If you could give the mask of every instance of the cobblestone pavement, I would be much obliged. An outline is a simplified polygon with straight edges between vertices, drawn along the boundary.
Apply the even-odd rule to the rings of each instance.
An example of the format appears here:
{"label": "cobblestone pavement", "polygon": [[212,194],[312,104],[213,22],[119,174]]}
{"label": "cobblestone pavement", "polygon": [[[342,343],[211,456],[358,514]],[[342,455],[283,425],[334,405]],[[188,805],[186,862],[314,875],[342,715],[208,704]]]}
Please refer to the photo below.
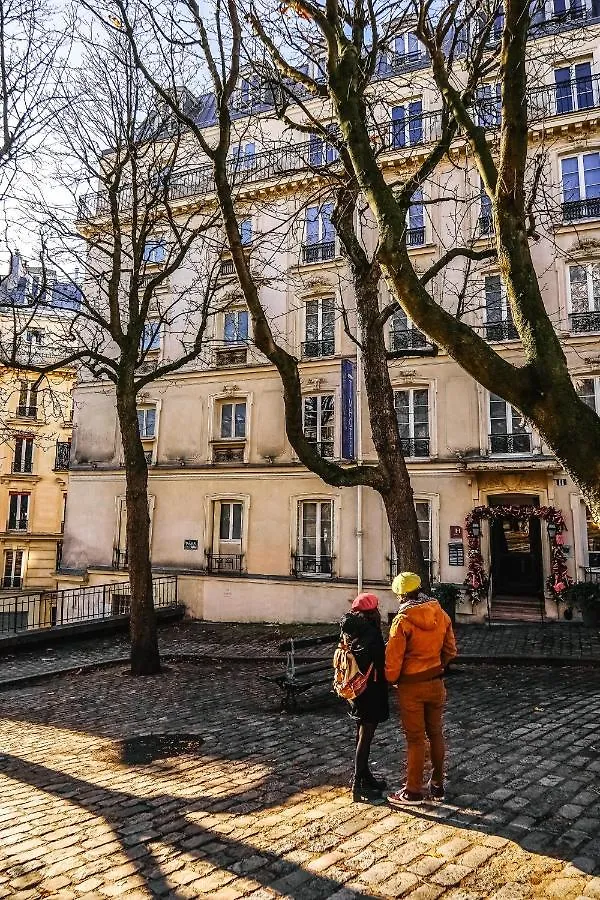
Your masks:
{"label": "cobblestone pavement", "polygon": [[[593,662],[600,666],[600,632],[577,624],[534,624],[494,626],[457,625],[457,636],[462,658],[486,661],[527,658],[536,661],[551,660],[556,661]],[[281,626],[211,623],[188,620],[178,624],[163,626],[159,632],[162,653],[198,655],[224,659],[241,656],[257,659],[280,658],[277,647],[289,636],[308,636],[336,631],[333,625],[305,626],[291,625]],[[0,687],[17,679],[124,658],[128,655],[128,639],[126,634],[112,634],[75,641],[71,640],[0,655]],[[317,647],[301,651],[306,656],[331,657],[331,647]]]}
{"label": "cobblestone pavement", "polygon": [[[351,803],[347,786],[353,740],[351,724],[339,703],[324,703],[294,717],[277,712],[270,687],[258,678],[262,664],[204,662],[175,664],[158,677],[133,680],[125,667],[48,679],[45,683],[4,690],[0,701],[0,897],[14,900],[95,898],[214,898],[218,900],[289,898],[297,900],[380,898],[495,900],[600,898],[600,674],[597,670],[497,667],[464,668],[448,679],[447,735],[451,749],[447,803],[398,810]],[[166,732],[199,734],[204,742],[196,753],[142,765],[120,763],[115,741],[137,735]],[[386,775],[392,787],[399,786],[404,746],[394,717],[377,732],[374,753],[376,770]]]}

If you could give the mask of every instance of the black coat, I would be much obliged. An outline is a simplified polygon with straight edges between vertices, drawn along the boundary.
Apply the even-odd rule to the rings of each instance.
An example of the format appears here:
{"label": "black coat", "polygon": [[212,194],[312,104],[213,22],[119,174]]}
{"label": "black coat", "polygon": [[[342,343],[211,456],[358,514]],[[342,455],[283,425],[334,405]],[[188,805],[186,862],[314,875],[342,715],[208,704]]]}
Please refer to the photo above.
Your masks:
{"label": "black coat", "polygon": [[350,646],[360,670],[365,673],[372,662],[373,669],[364,692],[353,701],[350,701],[350,715],[357,720],[372,723],[385,722],[389,717],[389,708],[388,687],[385,677],[385,644],[380,626],[359,612],[350,612],[343,617],[340,624],[341,630],[350,640]]}

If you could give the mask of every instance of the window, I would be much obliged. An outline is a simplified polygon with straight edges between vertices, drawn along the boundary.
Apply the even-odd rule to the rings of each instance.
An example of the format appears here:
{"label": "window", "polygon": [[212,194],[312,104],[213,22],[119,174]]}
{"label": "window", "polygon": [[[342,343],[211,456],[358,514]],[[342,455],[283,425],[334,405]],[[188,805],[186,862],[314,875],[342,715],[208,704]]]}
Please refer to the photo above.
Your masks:
{"label": "window", "polygon": [[477,89],[476,101],[477,119],[479,126],[488,129],[494,128],[499,126],[501,122],[501,85],[498,83],[489,83],[481,86]]}
{"label": "window", "polygon": [[225,403],[221,406],[220,415],[220,437],[223,439],[229,439],[234,438],[241,439],[246,437],[246,401]]}
{"label": "window", "polygon": [[576,388],[578,394],[581,400],[598,414],[600,407],[600,379],[592,377],[578,381]]}
{"label": "window", "polygon": [[140,435],[142,440],[155,439],[156,419],[156,406],[140,407],[137,412]]}
{"label": "window", "polygon": [[554,69],[556,109],[557,114],[569,113],[575,110],[587,109],[594,106],[594,96],[591,63],[587,62]]}
{"label": "window", "polygon": [[[431,572],[432,552],[432,528],[431,505],[430,500],[415,500],[415,507],[420,541],[422,549],[424,561]],[[393,579],[398,573],[398,564],[396,550],[393,540],[391,542],[391,570],[390,575]]]}
{"label": "window", "polygon": [[425,240],[424,208],[423,201],[423,194],[421,189],[415,191],[412,197],[408,213],[407,246],[418,246],[424,244]]}
{"label": "window", "polygon": [[490,449],[492,454],[530,453],[532,448],[531,433],[520,412],[498,396],[490,393],[489,402],[490,424]]}
{"label": "window", "polygon": [[492,207],[492,202],[487,193],[482,179],[480,179],[480,202],[479,225],[479,232],[481,236],[489,236],[493,234],[494,230]]}
{"label": "window", "polygon": [[600,213],[600,153],[596,152],[561,159],[561,163],[563,198],[563,217],[565,221],[570,221],[575,219],[597,217]]}
{"label": "window", "polygon": [[224,343],[231,344],[245,343],[248,338],[248,311],[245,309],[228,310],[224,317]]}
{"label": "window", "polygon": [[15,449],[13,461],[13,472],[18,473],[31,473],[33,470],[33,454],[34,440],[30,437],[18,437],[15,442]]}
{"label": "window", "polygon": [[38,394],[37,389],[32,381],[26,380],[21,380],[18,406],[17,411],[17,415],[21,417],[33,418],[37,418],[37,406]]}
{"label": "window", "polygon": [[333,523],[333,506],[332,501],[307,500],[299,502],[298,511],[298,550],[295,560],[295,574],[318,575],[324,575],[331,576],[333,572],[333,559],[332,555],[333,543],[332,527]]}
{"label": "window", "polygon": [[9,509],[8,530],[19,531],[26,531],[28,526],[30,494],[26,493],[10,493],[9,498]]}
{"label": "window", "polygon": [[334,458],[334,434],[335,422],[334,395],[324,395],[304,396],[303,407],[304,433],[308,441],[315,446],[316,450],[324,458]]}
{"label": "window", "polygon": [[[309,165],[319,167],[334,162],[338,157],[338,152],[334,143],[330,142],[315,134],[311,134],[309,141]],[[336,125],[327,125],[326,130],[334,138],[337,132]]]}
{"label": "window", "polygon": [[422,101],[417,100],[392,108],[392,123],[391,146],[396,149],[421,143],[423,139],[423,124]]}
{"label": "window", "polygon": [[403,310],[399,310],[390,318],[390,350],[393,352],[398,352],[406,350],[425,348],[427,345],[427,337],[418,329],[414,325]]}
{"label": "window", "polygon": [[568,286],[569,310],[572,332],[587,332],[600,330],[600,263],[589,263],[568,266]]}
{"label": "window", "polygon": [[575,19],[584,18],[586,11],[586,5],[584,0],[552,0],[552,7],[554,17],[562,19]]}
{"label": "window", "polygon": [[23,564],[24,550],[5,550],[4,557],[3,579],[2,584],[3,588],[7,588],[20,589],[22,585],[23,573]]}
{"label": "window", "polygon": [[245,144],[241,143],[234,148],[234,156],[233,154],[234,165],[236,169],[242,169],[246,170],[251,169],[255,166],[256,160],[255,142],[249,142]]}
{"label": "window", "polygon": [[587,539],[588,561],[588,567],[593,568],[600,569],[600,527],[594,522],[591,513],[586,506],[586,527]]}
{"label": "window", "polygon": [[518,338],[518,334],[514,325],[510,308],[508,304],[503,284],[499,275],[485,277],[485,305],[486,323],[485,328],[487,341],[513,340]]}
{"label": "window", "polygon": [[316,298],[308,301],[305,306],[305,341],[302,347],[302,357],[320,357],[333,355],[335,351],[335,307],[333,298]]}
{"label": "window", "polygon": [[161,324],[158,320],[152,321],[153,320],[145,322],[141,340],[141,352],[144,353],[159,350],[161,345]]}
{"label": "window", "polygon": [[429,415],[428,388],[412,388],[394,392],[394,401],[403,454],[407,457],[428,457],[430,452],[429,433]]}
{"label": "window", "polygon": [[143,254],[143,261],[148,263],[157,264],[163,263],[166,258],[166,246],[164,241],[161,239],[159,240],[151,240],[145,243]]}
{"label": "window", "polygon": [[409,31],[395,37],[391,63],[394,68],[408,65],[419,60],[423,51],[417,35],[413,32]]}
{"label": "window", "polygon": [[331,220],[333,213],[333,203],[326,203],[319,206],[311,206],[306,209],[305,230],[305,244],[303,248],[303,261],[307,263],[322,261],[335,258],[335,231]]}
{"label": "window", "polygon": [[43,340],[43,330],[31,328],[26,330],[26,335],[25,335],[27,344],[29,344],[32,349],[41,347]]}
{"label": "window", "polygon": [[252,242],[252,218],[248,218],[240,221],[240,238],[242,246],[249,246]]}
{"label": "window", "polygon": [[219,535],[220,541],[228,541],[239,542],[242,538],[242,503],[238,502],[220,501],[220,512]]}

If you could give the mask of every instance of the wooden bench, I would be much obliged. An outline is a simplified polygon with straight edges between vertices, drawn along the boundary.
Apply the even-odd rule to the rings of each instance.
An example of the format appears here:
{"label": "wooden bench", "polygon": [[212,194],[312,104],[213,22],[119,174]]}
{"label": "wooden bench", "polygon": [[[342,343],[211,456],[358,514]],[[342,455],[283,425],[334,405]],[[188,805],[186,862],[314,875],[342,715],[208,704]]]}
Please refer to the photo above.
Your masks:
{"label": "wooden bench", "polygon": [[333,679],[333,652],[330,658],[298,664],[296,657],[297,651],[310,647],[330,645],[336,645],[339,641],[339,632],[332,633],[311,638],[291,638],[279,646],[279,652],[286,654],[285,670],[275,675],[265,676],[265,680],[275,683],[285,692],[282,701],[282,708],[288,712],[296,711],[298,704],[298,695],[318,686],[332,685]]}

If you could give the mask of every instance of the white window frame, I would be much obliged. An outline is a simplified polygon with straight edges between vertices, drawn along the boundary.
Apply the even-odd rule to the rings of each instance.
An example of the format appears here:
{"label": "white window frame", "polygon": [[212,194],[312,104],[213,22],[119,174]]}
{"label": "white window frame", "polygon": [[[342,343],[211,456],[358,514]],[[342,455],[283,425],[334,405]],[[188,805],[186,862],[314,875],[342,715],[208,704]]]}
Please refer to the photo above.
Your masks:
{"label": "white window frame", "polygon": [[[31,519],[31,492],[25,492],[11,491],[9,494],[7,530],[15,532],[28,532]],[[16,513],[15,517],[17,525],[21,519],[25,520],[26,524],[25,528],[15,527],[10,528],[11,508],[11,497],[17,496]],[[27,511],[23,514],[23,505]],[[24,503],[23,498],[27,498]]]}
{"label": "white window frame", "polygon": [[[149,318],[144,325],[142,333],[141,346],[140,350],[142,354],[151,354],[160,353],[162,349],[163,335],[162,336],[163,326],[159,319],[155,319]],[[153,334],[153,339],[150,346],[146,346],[146,339]]]}
{"label": "white window frame", "polygon": [[[26,553],[25,549],[8,547],[4,549],[2,564],[2,587],[6,589],[20,589],[23,585],[25,578],[25,570],[26,572],[25,559]],[[5,586],[7,554],[12,554],[12,559],[10,579],[12,583]],[[18,576],[15,574],[16,570],[16,558],[19,553],[21,554],[20,565],[20,571]],[[14,581],[17,576],[19,579],[19,584],[15,586]],[[10,611],[14,611],[12,608]]]}
{"label": "white window frame", "polygon": [[[244,501],[236,499],[223,498],[217,501],[219,504],[219,532],[218,539],[219,543],[227,543],[240,544],[243,548],[244,522]],[[229,528],[229,536],[225,538],[221,536],[221,525],[222,511],[225,505],[230,507]],[[233,506],[239,506],[241,511],[240,518],[240,536],[236,538],[232,535],[234,522],[233,511]]]}
{"label": "white window frame", "polygon": [[[234,347],[245,346],[248,342],[250,338],[250,330],[251,320],[247,306],[239,305],[241,306],[233,306],[223,311],[222,318],[222,324],[221,331],[223,344],[226,349]],[[228,341],[226,337],[226,326],[227,316],[236,316],[236,339],[232,341]],[[239,338],[239,313],[246,313],[247,317],[247,338]]]}
{"label": "white window frame", "polygon": [[589,261],[583,262],[572,262],[567,264],[566,269],[567,293],[567,311],[569,316],[574,313],[572,301],[572,292],[571,269],[576,268],[581,268],[585,269],[587,282],[587,311],[600,313],[600,310],[595,310],[593,304],[594,302],[592,269],[595,264],[598,268],[598,274],[600,282],[600,260],[596,261]]}
{"label": "white window frame", "polygon": [[600,413],[600,376],[587,374],[585,375],[581,375],[575,378],[577,392],[579,393],[577,382],[592,381],[594,389],[594,410],[598,416]]}
{"label": "white window frame", "polygon": [[[220,401],[218,407],[218,441],[224,441],[242,442],[247,440],[248,430],[248,405],[245,398],[233,398],[231,399],[225,399]],[[244,436],[235,436],[236,407],[243,405],[245,409],[244,422]],[[232,434],[227,435],[223,435],[223,411],[226,406],[232,406],[231,427]]]}
{"label": "white window frame", "polygon": [[[487,439],[487,443],[489,455],[495,457],[516,457],[529,456],[530,453],[539,452],[541,448],[539,436],[532,428],[528,422],[525,422],[525,431],[513,431],[513,413],[520,418],[524,418],[519,411],[514,409],[510,403],[500,398],[505,404],[505,419],[507,427],[506,436],[522,434],[529,434],[531,439],[530,443],[531,451],[516,452],[510,453],[496,452],[492,452],[491,445],[491,436],[492,432],[491,425],[491,401],[492,395],[488,390],[487,395],[487,422],[488,426]],[[499,432],[499,437],[503,434]]]}
{"label": "white window frame", "polygon": [[[137,406],[137,409],[140,437],[142,441],[155,441],[157,436],[158,424],[157,406],[154,404],[148,403]],[[154,426],[152,434],[148,434],[147,429],[147,414],[150,410],[154,412]],[[142,414],[143,428],[140,420],[140,412]]]}
{"label": "white window frame", "polygon": [[[317,342],[322,342],[326,340],[331,340],[333,344],[333,353],[328,355],[335,355],[336,341],[336,319],[335,312],[336,306],[334,297],[327,294],[309,297],[305,299],[303,310],[304,317],[303,328],[303,341],[306,343]],[[330,302],[332,306],[334,315],[332,325],[332,334],[331,338],[323,338],[323,302]],[[317,302],[317,338],[309,338],[308,333],[308,304]]]}
{"label": "white window frame", "polygon": [[[319,393],[302,394],[302,408],[303,430],[304,434],[306,429],[305,414],[305,401],[312,398],[317,398],[317,431],[316,444],[332,443],[332,456],[324,458],[336,459],[337,437],[337,418],[336,413],[337,407],[335,391],[324,391]],[[333,404],[333,420],[331,425],[324,426],[322,421],[323,413],[322,397],[330,397]],[[332,432],[332,436],[331,440],[323,440],[323,428],[330,428]]]}
{"label": "white window frame", "polygon": [[[420,456],[407,456],[406,459],[417,460],[423,460],[431,458],[433,454],[432,445],[432,390],[429,384],[415,385],[394,385],[393,389],[394,397],[394,407],[396,412],[396,394],[401,393],[409,393],[409,404],[408,408],[409,414],[409,436],[408,440],[412,442],[423,440],[427,440],[429,445],[429,451],[426,455]],[[414,418],[414,392],[424,390],[427,392],[428,426],[428,438],[419,438],[415,437],[414,430],[415,423]]]}
{"label": "white window frame", "polygon": [[[574,154],[566,154],[561,156],[559,160],[559,177],[563,202],[567,203],[572,202],[582,202],[592,198],[587,198],[583,159],[587,156],[600,154],[600,148],[598,149],[590,149],[585,152]],[[580,196],[579,201],[570,201],[565,198],[564,184],[562,174],[562,161],[569,159],[577,159],[578,169],[578,187]],[[599,203],[600,198],[597,198]]]}
{"label": "white window frame", "polygon": [[[34,438],[30,436],[17,435],[15,439],[15,446],[13,458],[13,464],[12,469],[13,473],[26,474],[32,474],[34,470],[34,461],[35,445]],[[31,442],[31,468],[29,469],[24,468],[25,460],[27,455],[25,445],[29,442]],[[19,468],[16,468],[17,450],[17,446],[18,442],[21,442],[21,458]]]}
{"label": "white window frame", "polygon": [[[315,530],[315,551],[322,546],[322,504],[327,503],[330,507],[330,523],[331,533],[329,541],[332,573],[309,572],[301,571],[302,577],[317,579],[329,579],[334,577],[335,544],[336,524],[335,526],[336,505],[332,497],[303,497],[296,500],[296,544],[295,554],[299,557],[308,556],[302,552],[302,545],[304,537],[304,516],[303,512],[305,504],[312,503],[317,504],[317,510]],[[321,553],[315,552],[314,559],[321,559]]]}
{"label": "white window frame", "polygon": [[[429,560],[425,560],[429,563],[429,568],[432,580],[434,576],[434,570],[440,564],[437,558],[437,549],[434,543],[434,518],[436,518],[436,498],[439,504],[439,495],[414,495],[413,500],[416,509],[416,503],[427,503],[429,511],[429,535],[428,539],[429,549]],[[389,560],[395,572],[397,561],[397,555],[388,522],[388,529],[390,544],[390,556]]]}

